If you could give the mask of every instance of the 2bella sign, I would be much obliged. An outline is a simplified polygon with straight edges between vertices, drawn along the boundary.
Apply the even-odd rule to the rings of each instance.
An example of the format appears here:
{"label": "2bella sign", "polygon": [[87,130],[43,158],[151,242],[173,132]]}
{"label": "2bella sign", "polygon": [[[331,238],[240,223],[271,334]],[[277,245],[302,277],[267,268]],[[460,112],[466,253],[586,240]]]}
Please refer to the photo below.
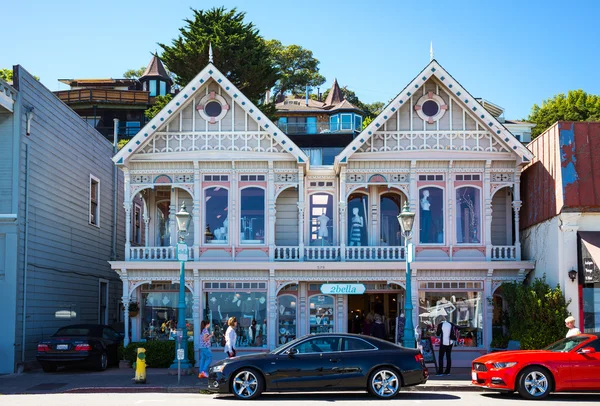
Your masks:
{"label": "2bella sign", "polygon": [[322,294],[364,294],[366,290],[365,284],[323,284],[320,289]]}

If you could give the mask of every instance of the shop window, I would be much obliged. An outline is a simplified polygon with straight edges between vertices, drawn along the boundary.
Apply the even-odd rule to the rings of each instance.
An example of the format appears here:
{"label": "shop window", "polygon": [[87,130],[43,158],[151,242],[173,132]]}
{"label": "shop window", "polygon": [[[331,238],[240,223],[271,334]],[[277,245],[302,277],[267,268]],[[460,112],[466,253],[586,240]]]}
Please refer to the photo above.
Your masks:
{"label": "shop window", "polygon": [[320,193],[318,194],[310,195],[310,245],[315,246],[319,245],[324,246],[329,246],[333,245],[334,226],[333,223],[333,196],[328,194]]}
{"label": "shop window", "polygon": [[403,201],[402,195],[395,193],[386,193],[380,197],[380,246],[404,246],[404,240],[397,217],[400,213]]}
{"label": "shop window", "polygon": [[463,187],[456,189],[456,230],[458,243],[481,243],[481,213],[480,190],[473,187]]}
{"label": "shop window", "polygon": [[296,328],[297,316],[296,318],[297,298],[293,295],[285,294],[278,297],[278,320],[277,329],[278,327],[277,335],[278,333],[277,345],[281,345],[295,339],[297,331]]}
{"label": "shop window", "polygon": [[265,193],[264,189],[253,187],[242,189],[240,194],[241,202],[240,227],[240,241],[244,244],[265,244]]}
{"label": "shop window", "polygon": [[309,334],[326,333],[331,333],[335,331],[334,302],[334,297],[326,295],[319,295],[313,296],[309,299]]}
{"label": "shop window", "polygon": [[228,190],[222,187],[212,187],[205,190],[205,221],[204,242],[215,244],[227,244],[229,235],[228,232]]}
{"label": "shop window", "polygon": [[170,226],[169,209],[170,201],[166,200],[157,202],[156,207],[156,246],[170,246]]}
{"label": "shop window", "polygon": [[[179,294],[179,284],[157,283],[143,286],[141,305],[141,335],[143,339],[150,340],[175,340],[176,336]],[[188,341],[193,341],[193,312],[192,307],[193,301],[192,294],[186,287],[185,296],[186,309],[185,312],[185,320],[187,336]]]}
{"label": "shop window", "polygon": [[366,215],[368,208],[368,196],[360,193],[355,193],[350,195],[348,202],[348,207],[347,211],[348,215],[347,222],[347,227],[348,231],[347,236],[348,246],[368,246],[368,236],[367,229],[368,219]]}
{"label": "shop window", "polygon": [[426,187],[419,190],[419,217],[420,243],[431,244],[444,244],[444,219],[443,190],[435,187]]}
{"label": "shop window", "polygon": [[235,348],[248,347],[267,347],[267,309],[266,292],[232,291],[205,292],[205,302],[204,306],[205,312],[204,318],[211,322],[210,330],[214,333],[212,346],[220,347],[222,338],[228,327],[227,322],[231,317],[236,317],[238,323],[236,328],[237,340],[235,344]]}
{"label": "shop window", "polygon": [[596,333],[600,332],[600,283],[592,283],[584,285],[583,290],[583,333]]}
{"label": "shop window", "polygon": [[483,347],[483,301],[482,292],[474,291],[449,291],[423,292],[419,291],[419,326],[421,333],[421,338],[431,337],[434,344],[439,346],[439,337],[436,337],[437,327],[444,319],[458,326],[460,331],[460,338],[456,344],[458,347]]}

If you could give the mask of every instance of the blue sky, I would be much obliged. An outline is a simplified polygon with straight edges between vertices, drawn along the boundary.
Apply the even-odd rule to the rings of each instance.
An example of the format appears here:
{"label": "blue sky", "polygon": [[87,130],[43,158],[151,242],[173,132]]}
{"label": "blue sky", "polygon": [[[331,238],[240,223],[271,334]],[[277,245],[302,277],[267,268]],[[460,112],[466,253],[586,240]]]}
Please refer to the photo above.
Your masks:
{"label": "blue sky", "polygon": [[158,42],[169,43],[176,37],[184,19],[191,16],[190,8],[207,9],[216,6],[234,7],[247,12],[246,20],[254,22],[266,39],[278,39],[285,44],[297,44],[312,50],[321,63],[320,71],[328,79],[321,91],[328,87],[336,76],[341,85],[348,85],[364,102],[389,101],[429,62],[429,45],[432,40],[436,59],[474,96],[484,98],[506,108],[506,118],[526,118],[532,105],[561,92],[581,88],[596,95],[600,93],[599,67],[600,47],[597,18],[600,13],[600,1],[511,1],[500,2],[448,0],[422,1],[387,0],[377,1],[332,0],[274,1],[206,1],[106,0],[98,2],[64,0],[6,1],[2,8],[0,68],[20,64],[37,76],[51,90],[59,90],[58,78],[121,77],[125,70],[146,65]]}

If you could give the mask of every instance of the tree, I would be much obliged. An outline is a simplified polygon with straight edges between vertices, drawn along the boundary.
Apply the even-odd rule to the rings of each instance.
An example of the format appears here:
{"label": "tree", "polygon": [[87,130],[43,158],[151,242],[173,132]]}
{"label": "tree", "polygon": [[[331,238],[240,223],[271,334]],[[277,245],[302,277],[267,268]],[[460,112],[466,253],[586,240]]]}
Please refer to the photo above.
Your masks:
{"label": "tree", "polygon": [[155,100],[155,104],[146,110],[145,110],[144,114],[149,120],[155,117],[173,98],[173,94],[167,94],[164,96],[156,96]]}
{"label": "tree", "polygon": [[278,95],[288,93],[295,94],[302,93],[307,86],[314,87],[322,85],[325,81],[325,77],[320,74],[318,66],[320,62],[313,56],[313,52],[298,45],[292,45],[284,46],[279,40],[268,40],[266,44],[272,55],[275,66],[278,70],[280,75],[279,79],[275,85],[273,94],[276,99]]}
{"label": "tree", "polygon": [[[343,95],[346,100],[351,103],[358,108],[365,112],[366,117],[374,118],[379,115],[385,106],[384,102],[365,103],[361,102],[355,92],[351,90],[346,86],[340,88]],[[331,89],[329,89],[324,92],[322,96],[322,100],[325,100]]]}
{"label": "tree", "polygon": [[544,100],[541,107],[535,103],[527,120],[538,125],[532,129],[532,139],[545,131],[553,124],[557,121],[593,121],[600,120],[600,96],[587,93],[580,89],[569,91],[567,95],[560,93],[549,99]]}
{"label": "tree", "polygon": [[12,69],[2,68],[0,70],[0,79],[2,79],[6,81],[7,82],[12,82],[13,75],[13,71]]}
{"label": "tree", "polygon": [[185,19],[186,26],[180,29],[180,36],[173,40],[171,45],[159,44],[163,50],[162,59],[168,67],[176,76],[176,82],[183,86],[187,85],[209,61],[208,56],[209,43],[212,44],[215,66],[222,69],[227,78],[236,86],[251,100],[256,103],[262,100],[267,89],[272,89],[279,77],[271,53],[259,31],[253,24],[244,22],[245,13],[239,12],[234,8],[230,10],[221,7],[211,9],[207,11],[192,9],[194,15],[192,19]]}
{"label": "tree", "polygon": [[142,76],[146,69],[146,67],[142,67],[138,69],[130,69],[123,73],[123,77],[127,79],[137,79]]}

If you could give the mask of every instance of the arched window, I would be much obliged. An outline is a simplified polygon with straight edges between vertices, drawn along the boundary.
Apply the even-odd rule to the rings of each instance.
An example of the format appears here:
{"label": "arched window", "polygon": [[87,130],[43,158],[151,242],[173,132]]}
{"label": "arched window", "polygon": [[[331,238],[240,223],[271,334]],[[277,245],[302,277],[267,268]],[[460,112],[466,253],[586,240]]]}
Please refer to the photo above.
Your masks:
{"label": "arched window", "polygon": [[354,193],[349,196],[348,203],[348,210],[347,227],[348,231],[347,235],[348,241],[348,246],[368,246],[368,219],[367,215],[368,211],[368,197],[366,194],[358,193]]}
{"label": "arched window", "polygon": [[456,237],[458,243],[466,243],[477,244],[481,243],[481,212],[480,189],[473,187],[461,187],[456,190]]}
{"label": "arched window", "polygon": [[420,243],[429,244],[444,244],[444,213],[443,190],[436,187],[426,187],[419,190],[419,229]]}
{"label": "arched window", "polygon": [[310,246],[329,246],[333,245],[334,229],[334,225],[333,220],[334,216],[333,209],[333,196],[325,193],[318,193],[310,195]]}
{"label": "arched window", "polygon": [[249,187],[241,190],[240,194],[241,202],[240,225],[241,243],[246,244],[265,244],[265,193],[264,189],[256,187]]}
{"label": "arched window", "polygon": [[169,208],[170,202],[169,200],[164,200],[156,203],[156,246],[170,246]]}
{"label": "arched window", "polygon": [[204,243],[221,244],[227,244],[229,239],[228,214],[228,190],[218,186],[205,189],[205,210]]}
{"label": "arched window", "polygon": [[404,240],[397,217],[400,213],[404,200],[403,196],[397,193],[386,193],[381,195],[380,200],[380,245],[385,246],[400,246],[404,245]]}

